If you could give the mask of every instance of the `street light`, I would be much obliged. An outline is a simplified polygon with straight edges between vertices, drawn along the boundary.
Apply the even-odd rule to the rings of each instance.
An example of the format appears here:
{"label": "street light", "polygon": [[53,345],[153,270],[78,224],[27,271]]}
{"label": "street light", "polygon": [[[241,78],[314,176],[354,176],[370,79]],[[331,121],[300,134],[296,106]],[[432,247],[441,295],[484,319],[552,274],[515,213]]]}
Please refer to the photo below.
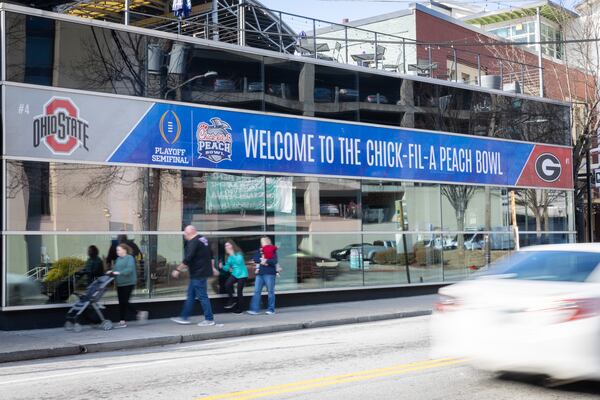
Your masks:
{"label": "street light", "polygon": [[183,86],[184,86],[189,83],[198,79],[200,79],[217,76],[219,74],[215,71],[209,71],[205,73],[200,75],[197,75],[187,80],[173,88],[170,89],[165,92],[164,99],[167,99],[168,94],[173,91],[178,89]]}

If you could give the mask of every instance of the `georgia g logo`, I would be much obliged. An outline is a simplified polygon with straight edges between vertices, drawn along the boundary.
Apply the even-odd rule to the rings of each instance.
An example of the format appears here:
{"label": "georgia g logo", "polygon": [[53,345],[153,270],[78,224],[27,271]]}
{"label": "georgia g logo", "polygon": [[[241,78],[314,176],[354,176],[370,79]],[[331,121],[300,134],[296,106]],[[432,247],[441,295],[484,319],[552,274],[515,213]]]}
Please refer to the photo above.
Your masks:
{"label": "georgia g logo", "polygon": [[33,146],[36,148],[43,142],[53,154],[62,155],[71,155],[77,148],[82,147],[88,152],[88,122],[79,117],[79,110],[75,104],[70,98],[53,97],[44,105],[43,114],[36,116],[33,121]]}
{"label": "georgia g logo", "polygon": [[222,161],[227,160],[231,161],[232,149],[232,137],[230,131],[232,128],[228,123],[216,117],[210,119],[210,124],[202,122],[198,125],[196,134],[198,145],[198,158],[208,160],[216,164]]}
{"label": "georgia g logo", "polygon": [[539,178],[546,182],[554,182],[559,179],[561,175],[562,167],[559,159],[554,155],[550,153],[543,153],[536,159],[535,164],[535,170]]}

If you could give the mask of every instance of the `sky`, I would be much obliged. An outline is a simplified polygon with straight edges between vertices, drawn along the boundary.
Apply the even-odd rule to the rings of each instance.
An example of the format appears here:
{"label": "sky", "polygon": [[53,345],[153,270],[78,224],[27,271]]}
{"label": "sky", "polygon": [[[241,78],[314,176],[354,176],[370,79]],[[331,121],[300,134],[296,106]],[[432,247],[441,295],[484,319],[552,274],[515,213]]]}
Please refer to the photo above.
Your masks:
{"label": "sky", "polygon": [[[347,18],[351,21],[407,8],[409,4],[415,2],[415,0],[258,0],[264,5],[269,8],[290,13],[327,21],[341,23],[343,18]],[[455,2],[473,6],[486,7],[488,11],[504,8],[517,7],[521,4],[528,3],[532,1],[510,0],[454,0]],[[569,6],[577,0],[553,0],[558,4],[565,4]]]}
{"label": "sky", "polygon": [[407,3],[383,2],[372,2],[350,1],[326,0],[258,0],[267,7],[273,9],[332,22],[342,22],[343,17],[351,20],[355,20],[407,8]]}

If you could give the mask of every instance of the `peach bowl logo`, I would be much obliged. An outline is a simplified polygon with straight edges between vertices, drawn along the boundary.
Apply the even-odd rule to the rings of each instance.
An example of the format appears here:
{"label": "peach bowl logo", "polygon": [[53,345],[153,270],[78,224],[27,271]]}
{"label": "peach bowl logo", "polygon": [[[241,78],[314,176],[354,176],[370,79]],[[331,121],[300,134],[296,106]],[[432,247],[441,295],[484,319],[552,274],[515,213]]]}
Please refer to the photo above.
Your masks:
{"label": "peach bowl logo", "polygon": [[232,137],[230,131],[232,128],[228,123],[216,117],[210,119],[210,123],[202,122],[198,124],[196,134],[198,145],[198,158],[210,161],[216,164],[222,161],[227,160],[231,161],[232,149]]}
{"label": "peach bowl logo", "polygon": [[79,109],[70,98],[57,97],[53,97],[43,106],[43,114],[34,117],[33,124],[33,145],[36,149],[43,143],[53,154],[60,155],[71,155],[77,148],[81,147],[89,152],[88,143],[89,138],[88,133],[89,124],[79,116]]}

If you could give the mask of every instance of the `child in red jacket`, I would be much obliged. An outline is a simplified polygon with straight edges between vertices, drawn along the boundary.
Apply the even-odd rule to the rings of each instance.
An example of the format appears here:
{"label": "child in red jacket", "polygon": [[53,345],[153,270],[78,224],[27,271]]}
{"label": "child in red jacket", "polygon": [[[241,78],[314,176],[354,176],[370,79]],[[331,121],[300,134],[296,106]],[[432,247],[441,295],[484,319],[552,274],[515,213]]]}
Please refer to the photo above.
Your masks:
{"label": "child in red jacket", "polygon": [[[261,263],[271,259],[277,258],[277,251],[278,247],[272,244],[270,238],[266,237],[261,237],[261,244],[260,253]],[[279,276],[282,270],[278,263],[276,266],[276,275]],[[257,275],[260,270],[260,264],[257,264],[256,273]]]}

